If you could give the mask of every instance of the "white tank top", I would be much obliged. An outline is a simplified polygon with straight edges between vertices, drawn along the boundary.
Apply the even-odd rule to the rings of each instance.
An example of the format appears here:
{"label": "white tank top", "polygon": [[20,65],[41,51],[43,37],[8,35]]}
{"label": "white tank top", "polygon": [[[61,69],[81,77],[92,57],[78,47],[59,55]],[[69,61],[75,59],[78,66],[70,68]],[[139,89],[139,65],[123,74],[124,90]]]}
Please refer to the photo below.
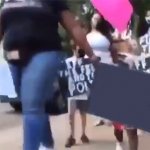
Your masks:
{"label": "white tank top", "polygon": [[109,41],[105,36],[98,32],[92,32],[88,34],[87,37],[87,41],[88,41],[90,45],[94,52],[95,51],[99,51],[108,52],[109,51],[110,43]]}
{"label": "white tank top", "polygon": [[110,44],[109,40],[103,35],[101,33],[97,32],[92,32],[87,35],[87,40],[89,44],[93,50],[93,51],[95,54],[96,55],[100,57],[101,57],[101,61],[102,63],[113,64],[110,52],[109,50]]}

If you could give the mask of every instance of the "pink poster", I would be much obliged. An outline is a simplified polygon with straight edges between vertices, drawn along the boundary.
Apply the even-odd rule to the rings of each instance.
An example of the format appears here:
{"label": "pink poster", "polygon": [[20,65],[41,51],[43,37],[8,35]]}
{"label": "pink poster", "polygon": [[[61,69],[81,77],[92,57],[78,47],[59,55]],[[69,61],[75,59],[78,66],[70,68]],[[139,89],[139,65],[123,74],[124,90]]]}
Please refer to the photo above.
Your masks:
{"label": "pink poster", "polygon": [[133,12],[133,8],[129,1],[130,0],[91,0],[93,5],[101,15],[103,15],[106,20],[115,28],[118,29],[119,32],[123,32],[127,27],[128,23],[130,20],[131,16]]}

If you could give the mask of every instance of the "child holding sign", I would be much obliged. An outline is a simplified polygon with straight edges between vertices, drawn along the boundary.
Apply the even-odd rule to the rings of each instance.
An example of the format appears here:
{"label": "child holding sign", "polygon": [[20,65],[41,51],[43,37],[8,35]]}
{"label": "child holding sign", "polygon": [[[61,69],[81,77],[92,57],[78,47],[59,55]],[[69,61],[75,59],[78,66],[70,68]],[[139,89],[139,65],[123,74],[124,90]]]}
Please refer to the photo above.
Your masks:
{"label": "child holding sign", "polygon": [[[134,48],[130,41],[129,40],[117,39],[118,40],[114,40],[111,47],[111,51],[113,60],[113,62],[119,66],[128,68],[129,69],[134,69],[135,67],[133,54],[134,50]],[[117,140],[116,146],[116,150],[125,150],[124,144],[123,141],[123,130],[126,129],[128,137],[129,146],[129,150],[137,150],[138,148],[138,140],[137,129],[127,126],[123,125],[119,123],[114,123],[114,134]]]}
{"label": "child holding sign", "polygon": [[[82,129],[81,138],[82,143],[89,143],[89,140],[85,132],[86,126],[86,112],[88,107],[87,94],[83,95],[81,95],[81,97],[72,96],[71,98],[68,98],[68,108],[70,124],[70,135],[68,139],[67,140],[65,147],[72,147],[76,143],[74,131],[75,129],[74,130],[75,121],[74,123],[75,113],[77,109],[80,111],[82,125]],[[84,56],[85,55],[83,50],[76,48],[73,52],[73,56],[67,59],[66,60],[67,69],[75,68],[78,60],[79,62]],[[74,86],[70,86],[73,84],[69,83],[71,80],[68,80],[68,89],[72,94],[76,87],[75,83],[74,82]],[[75,75],[74,73],[73,77]],[[69,79],[69,77],[67,78]]]}

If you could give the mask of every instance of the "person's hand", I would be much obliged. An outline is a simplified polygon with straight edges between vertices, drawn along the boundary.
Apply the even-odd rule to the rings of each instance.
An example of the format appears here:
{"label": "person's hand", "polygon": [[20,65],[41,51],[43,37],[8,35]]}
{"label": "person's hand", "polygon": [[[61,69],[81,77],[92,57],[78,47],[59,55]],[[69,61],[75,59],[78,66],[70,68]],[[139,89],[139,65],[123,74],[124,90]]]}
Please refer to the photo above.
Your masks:
{"label": "person's hand", "polygon": [[102,58],[98,57],[94,54],[90,57],[90,60],[94,63],[99,63],[101,59]]}

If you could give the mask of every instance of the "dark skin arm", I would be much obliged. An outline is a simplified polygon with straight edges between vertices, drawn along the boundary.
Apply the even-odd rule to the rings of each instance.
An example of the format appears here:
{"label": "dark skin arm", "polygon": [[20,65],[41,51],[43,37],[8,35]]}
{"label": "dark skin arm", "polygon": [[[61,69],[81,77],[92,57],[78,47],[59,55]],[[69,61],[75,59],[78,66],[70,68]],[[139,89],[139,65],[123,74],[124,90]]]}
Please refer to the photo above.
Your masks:
{"label": "dark skin arm", "polygon": [[97,60],[97,58],[93,52],[93,51],[88,43],[87,38],[86,40],[86,35],[83,31],[83,30],[80,25],[78,21],[75,20],[75,17],[70,11],[66,10],[67,11],[63,11],[61,14],[61,24],[70,34],[74,40],[81,49],[84,49],[86,54],[93,60]]}

